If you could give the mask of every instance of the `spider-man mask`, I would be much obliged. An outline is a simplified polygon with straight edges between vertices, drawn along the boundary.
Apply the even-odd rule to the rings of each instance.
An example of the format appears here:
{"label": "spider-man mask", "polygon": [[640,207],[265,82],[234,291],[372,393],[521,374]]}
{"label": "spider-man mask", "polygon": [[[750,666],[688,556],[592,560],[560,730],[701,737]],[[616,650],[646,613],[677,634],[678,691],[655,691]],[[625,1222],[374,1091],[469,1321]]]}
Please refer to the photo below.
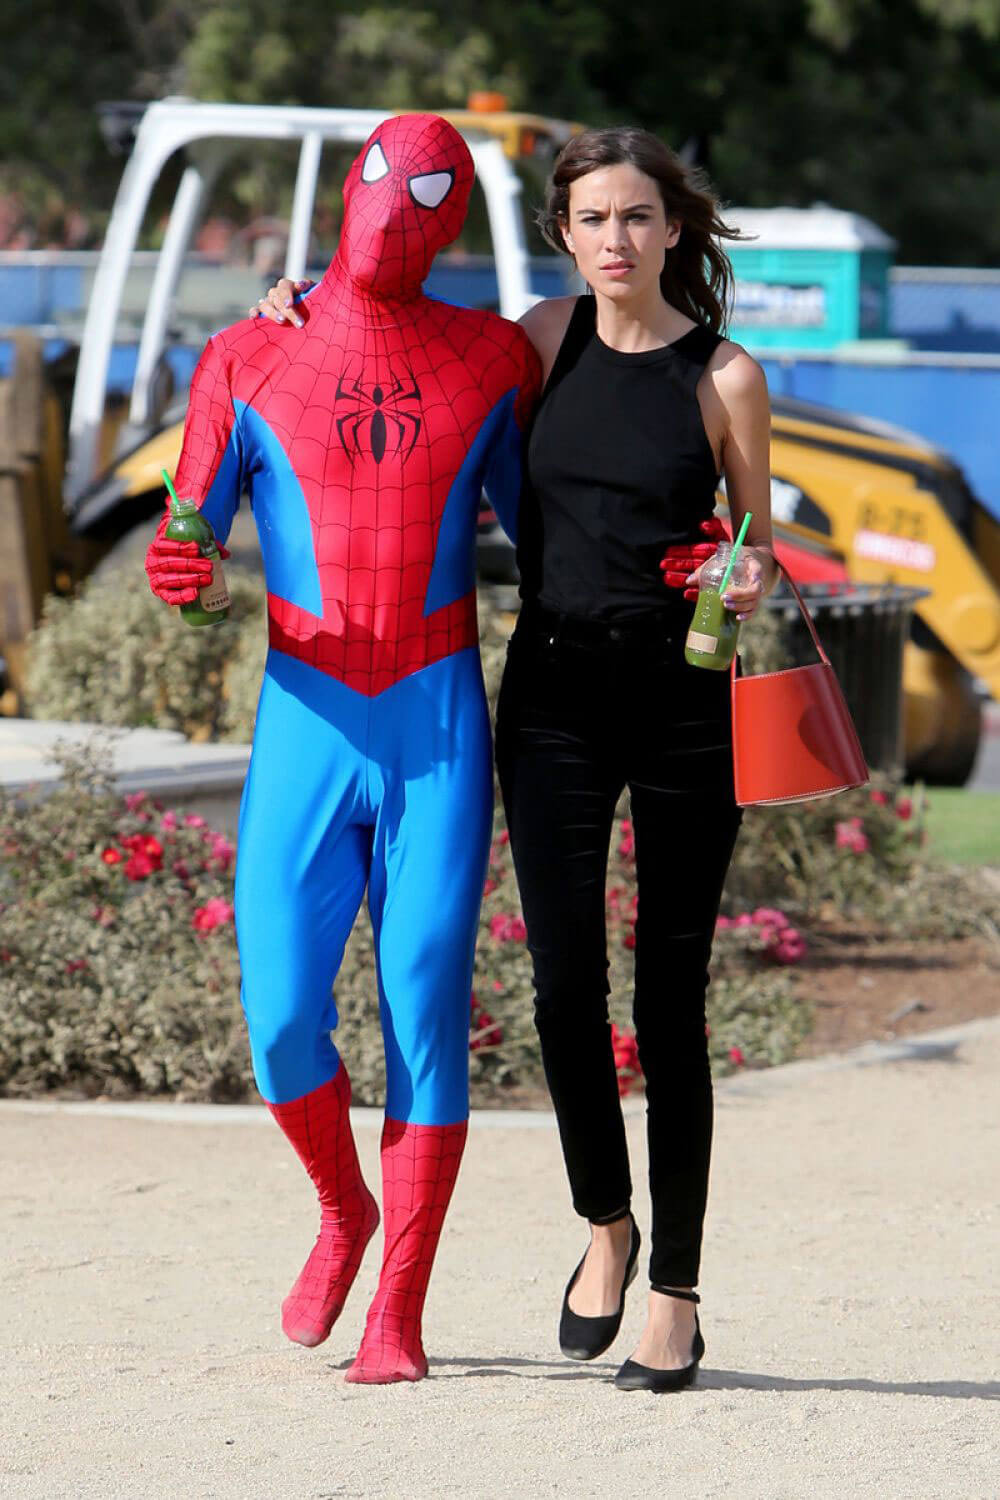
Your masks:
{"label": "spider-man mask", "polygon": [[340,264],[354,283],[376,297],[393,297],[417,292],[437,252],[456,238],[464,222],[474,171],[471,153],[454,126],[434,115],[412,114],[389,119],[376,128],[352,165],[344,186],[345,213],[338,253]]}

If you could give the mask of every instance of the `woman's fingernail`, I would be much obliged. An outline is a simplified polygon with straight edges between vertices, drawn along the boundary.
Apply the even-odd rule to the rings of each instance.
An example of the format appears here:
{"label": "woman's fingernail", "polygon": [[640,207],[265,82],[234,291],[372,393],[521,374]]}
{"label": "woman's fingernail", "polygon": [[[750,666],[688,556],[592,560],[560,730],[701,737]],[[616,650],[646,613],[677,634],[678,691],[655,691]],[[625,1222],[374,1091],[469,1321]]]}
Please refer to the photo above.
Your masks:
{"label": "woman's fingernail", "polygon": [[296,318],[295,321],[295,326],[299,328],[303,327],[303,320]]}

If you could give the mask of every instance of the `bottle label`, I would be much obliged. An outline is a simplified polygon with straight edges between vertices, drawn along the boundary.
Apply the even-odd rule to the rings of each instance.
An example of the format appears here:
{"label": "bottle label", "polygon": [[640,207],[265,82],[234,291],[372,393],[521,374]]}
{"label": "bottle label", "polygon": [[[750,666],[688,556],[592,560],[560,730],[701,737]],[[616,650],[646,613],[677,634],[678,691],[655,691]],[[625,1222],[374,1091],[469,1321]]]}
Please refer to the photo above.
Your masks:
{"label": "bottle label", "polygon": [[717,637],[693,630],[689,630],[686,644],[690,649],[702,652],[706,654],[715,654],[718,649],[719,642]]}
{"label": "bottle label", "polygon": [[213,560],[213,569],[211,582],[199,591],[199,599],[202,609],[208,612],[216,612],[229,607],[231,602],[224,575],[221,559],[217,554]]}

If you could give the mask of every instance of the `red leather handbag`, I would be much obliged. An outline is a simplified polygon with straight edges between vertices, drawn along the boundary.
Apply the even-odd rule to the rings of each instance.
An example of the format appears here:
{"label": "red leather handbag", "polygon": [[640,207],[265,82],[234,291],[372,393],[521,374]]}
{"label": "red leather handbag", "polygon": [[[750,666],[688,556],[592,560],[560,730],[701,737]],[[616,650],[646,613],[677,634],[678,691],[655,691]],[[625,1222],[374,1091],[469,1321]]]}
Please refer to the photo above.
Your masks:
{"label": "red leather handbag", "polygon": [[786,568],[779,563],[807,624],[820,659],[814,664],[748,677],[737,677],[735,657],[731,670],[735,794],[738,805],[777,804],[813,800],[866,784],[870,778],[857,733],[835,674],[804,601]]}

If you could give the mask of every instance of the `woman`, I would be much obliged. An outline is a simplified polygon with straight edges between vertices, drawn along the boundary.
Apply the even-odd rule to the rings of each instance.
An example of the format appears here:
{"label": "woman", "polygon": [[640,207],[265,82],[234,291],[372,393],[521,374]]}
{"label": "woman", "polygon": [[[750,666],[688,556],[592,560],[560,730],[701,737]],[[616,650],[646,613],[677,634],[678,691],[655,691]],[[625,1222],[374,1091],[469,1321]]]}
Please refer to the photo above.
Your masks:
{"label": "woman", "polygon": [[[626,1288],[635,1275],[640,1239],[631,1211],[631,1180],[608,1023],[605,878],[614,809],[627,785],[635,833],[639,900],[636,928],[635,1024],[647,1095],[652,1244],[647,1321],[638,1344],[615,1378],[619,1388],[667,1392],[692,1383],[704,1349],[695,1309],[712,1126],[712,1097],[705,1024],[707,969],[720,896],[741,819],[733,794],[728,674],[686,665],[683,646],[711,520],[719,475],[724,475],[733,527],[752,511],[746,580],[726,597],[741,621],[752,615],[775,578],[769,523],[769,412],[764,374],[746,352],[720,336],[731,273],[718,239],[732,237],[711,194],[656,138],[638,129],[612,127],[575,136],[558,157],[541,223],[549,242],[570,254],[593,295],[542,301],[520,320],[542,361],[545,383],[527,448],[518,549],[523,603],[497,704],[497,761],[536,983],[536,1022],[577,1213],[589,1220],[592,1239],[563,1296],[559,1343],[570,1358],[590,1359],[607,1349],[619,1330]],[[271,315],[296,320],[286,280],[260,306]]]}

